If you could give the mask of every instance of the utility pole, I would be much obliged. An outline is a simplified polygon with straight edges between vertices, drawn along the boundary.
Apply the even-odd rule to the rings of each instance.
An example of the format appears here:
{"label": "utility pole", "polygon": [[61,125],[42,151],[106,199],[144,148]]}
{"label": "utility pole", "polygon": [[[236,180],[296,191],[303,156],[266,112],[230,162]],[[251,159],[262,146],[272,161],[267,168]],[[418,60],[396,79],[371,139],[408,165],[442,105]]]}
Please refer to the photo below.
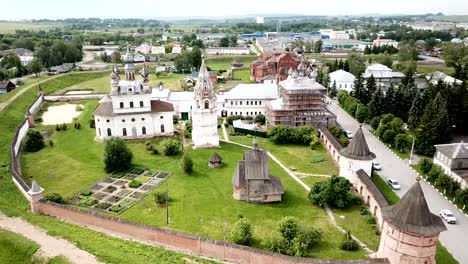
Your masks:
{"label": "utility pole", "polygon": [[412,144],[410,155],[409,161],[409,165],[410,165],[412,164],[413,154],[415,142],[415,138],[416,137],[412,136],[413,139]]}
{"label": "utility pole", "polygon": [[166,221],[168,226],[170,224],[169,209],[169,204],[168,200],[169,202],[168,187],[168,178],[166,178]]}

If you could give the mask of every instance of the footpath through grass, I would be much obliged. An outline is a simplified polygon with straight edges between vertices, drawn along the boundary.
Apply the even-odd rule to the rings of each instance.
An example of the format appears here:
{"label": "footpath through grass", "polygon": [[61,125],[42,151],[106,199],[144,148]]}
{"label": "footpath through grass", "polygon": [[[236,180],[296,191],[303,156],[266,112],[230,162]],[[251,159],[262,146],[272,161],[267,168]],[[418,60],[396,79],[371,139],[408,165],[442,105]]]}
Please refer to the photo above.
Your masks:
{"label": "footpath through grass", "polygon": [[[48,234],[66,239],[72,242],[80,248],[97,256],[98,260],[109,263],[186,263],[186,258],[195,260],[201,263],[209,263],[210,261],[167,250],[160,247],[146,245],[114,238],[92,230],[75,225],[63,222],[53,218],[41,215],[36,215],[29,212],[29,205],[12,182],[8,167],[9,161],[9,146],[13,138],[15,129],[23,120],[25,111],[32,103],[35,99],[37,94],[37,86],[26,92],[1,112],[0,117],[0,132],[2,136],[0,138],[0,211],[9,216],[16,216],[21,217],[31,223],[47,230]],[[101,77],[100,73],[82,73],[66,75],[46,82],[42,86],[46,93],[51,93],[63,88],[71,86],[81,82]],[[57,164],[58,168],[64,164]],[[18,263],[16,262],[6,262],[9,263]]]}
{"label": "footpath through grass", "polygon": [[[376,185],[390,204],[396,204],[400,199],[395,193],[378,174],[374,172],[372,176],[372,180]],[[455,264],[459,263],[442,244],[439,243],[437,250],[436,258],[436,262],[438,263],[451,264]]]}

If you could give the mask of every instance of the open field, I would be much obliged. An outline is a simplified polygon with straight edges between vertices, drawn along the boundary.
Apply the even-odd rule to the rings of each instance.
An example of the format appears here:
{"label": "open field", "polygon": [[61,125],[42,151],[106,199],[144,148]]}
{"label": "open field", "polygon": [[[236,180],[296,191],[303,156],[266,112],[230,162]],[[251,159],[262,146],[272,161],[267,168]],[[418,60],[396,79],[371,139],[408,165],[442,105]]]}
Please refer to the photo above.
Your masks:
{"label": "open field", "polygon": [[48,76],[44,74],[37,77],[32,77],[22,78],[24,84],[16,87],[17,88],[8,93],[0,95],[0,103],[2,103],[8,100],[14,96],[22,90],[31,86],[38,82],[48,79],[52,78],[54,76]]}
{"label": "open field", "polygon": [[32,257],[39,248],[38,244],[22,236],[12,232],[6,230],[0,229],[0,259],[2,263],[28,264],[32,262]]}
{"label": "open field", "polygon": [[213,70],[230,70],[231,68],[231,64],[234,62],[243,63],[245,68],[249,69],[250,65],[253,61],[257,59],[257,56],[251,55],[247,55],[243,56],[224,56],[210,57],[206,59],[207,66]]}
{"label": "open field", "polygon": [[[289,168],[290,167],[296,168],[297,172],[304,173],[334,175],[338,175],[338,167],[326,151],[326,150],[320,147],[316,150],[311,150],[308,146],[294,145],[277,145],[266,139],[257,137],[257,140],[260,147],[269,151]],[[251,146],[253,139],[246,136],[229,136],[229,140]]]}
{"label": "open field", "polygon": [[428,74],[436,71],[440,71],[445,73],[449,75],[453,75],[454,73],[454,69],[451,67],[450,67],[443,65],[429,65],[417,64],[417,72]]}
{"label": "open field", "polygon": [[[2,137],[0,137],[0,211],[9,216],[16,216],[21,217],[32,224],[36,225],[47,230],[49,235],[60,237],[73,242],[78,247],[91,253],[97,256],[98,260],[108,263],[186,263],[185,259],[195,260],[199,263],[213,263],[210,261],[201,259],[161,248],[123,240],[111,237],[98,232],[75,225],[63,222],[56,219],[41,215],[37,215],[30,213],[29,204],[19,192],[12,181],[7,166],[9,158],[9,145],[13,137],[14,130],[23,120],[25,111],[35,99],[37,94],[37,88],[33,88],[18,98],[10,105],[4,109],[0,115],[0,133],[2,133]],[[82,78],[91,79],[95,77],[93,73],[84,73],[80,76],[72,75],[65,75],[46,82],[42,86],[48,94],[66,87],[74,85],[83,81]]]}
{"label": "open field", "polygon": [[15,33],[16,30],[32,30],[36,31],[43,30],[47,30],[52,27],[52,25],[38,24],[30,22],[14,22],[0,21],[0,33]]}

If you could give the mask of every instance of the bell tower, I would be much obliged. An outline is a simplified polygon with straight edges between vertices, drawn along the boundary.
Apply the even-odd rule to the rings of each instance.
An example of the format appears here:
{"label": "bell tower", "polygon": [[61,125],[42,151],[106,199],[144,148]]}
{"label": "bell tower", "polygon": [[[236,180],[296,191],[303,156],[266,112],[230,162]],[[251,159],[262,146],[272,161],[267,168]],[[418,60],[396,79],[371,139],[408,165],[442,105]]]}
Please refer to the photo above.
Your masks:
{"label": "bell tower", "polygon": [[205,62],[203,59],[197,82],[194,89],[194,98],[192,106],[192,140],[194,144],[194,148],[200,148],[219,147],[219,139],[217,131],[217,101],[216,97]]}

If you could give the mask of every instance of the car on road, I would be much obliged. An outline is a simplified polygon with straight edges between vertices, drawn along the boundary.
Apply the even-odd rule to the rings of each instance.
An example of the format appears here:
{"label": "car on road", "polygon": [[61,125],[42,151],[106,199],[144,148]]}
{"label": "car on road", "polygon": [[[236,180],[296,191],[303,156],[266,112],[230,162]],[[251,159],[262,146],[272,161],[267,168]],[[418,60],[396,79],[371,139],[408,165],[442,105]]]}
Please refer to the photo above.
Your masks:
{"label": "car on road", "polygon": [[344,132],[345,136],[349,139],[352,139],[353,137],[353,135],[351,131],[349,130],[344,130]]}
{"label": "car on road", "polygon": [[444,209],[440,211],[440,217],[445,221],[450,224],[454,224],[456,223],[456,219],[452,212],[450,210]]}
{"label": "car on road", "polygon": [[382,170],[380,163],[374,160],[372,164],[372,166],[375,171],[379,171]]}
{"label": "car on road", "polygon": [[400,190],[401,188],[401,187],[398,181],[394,179],[389,179],[387,182],[388,185],[394,190]]}

